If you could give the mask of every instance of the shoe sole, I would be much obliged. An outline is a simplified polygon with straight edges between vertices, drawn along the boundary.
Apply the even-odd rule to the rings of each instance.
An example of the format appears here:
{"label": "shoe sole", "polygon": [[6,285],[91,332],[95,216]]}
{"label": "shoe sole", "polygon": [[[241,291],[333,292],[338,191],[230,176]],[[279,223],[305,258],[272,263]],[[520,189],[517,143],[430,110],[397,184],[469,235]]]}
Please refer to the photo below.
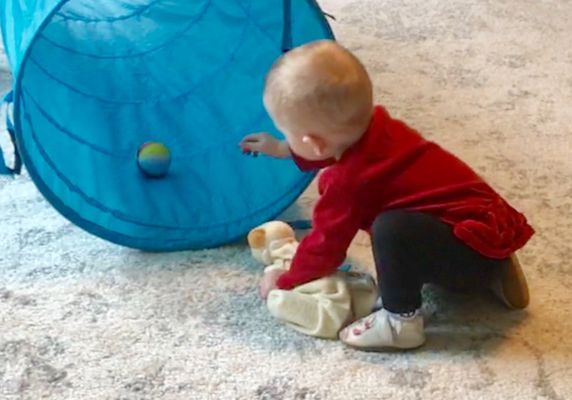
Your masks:
{"label": "shoe sole", "polygon": [[402,352],[413,351],[418,349],[426,343],[424,342],[417,346],[413,347],[409,347],[403,348],[390,346],[382,347],[362,347],[354,346],[348,343],[342,342],[346,347],[356,350],[367,352],[377,353],[382,352],[387,353]]}

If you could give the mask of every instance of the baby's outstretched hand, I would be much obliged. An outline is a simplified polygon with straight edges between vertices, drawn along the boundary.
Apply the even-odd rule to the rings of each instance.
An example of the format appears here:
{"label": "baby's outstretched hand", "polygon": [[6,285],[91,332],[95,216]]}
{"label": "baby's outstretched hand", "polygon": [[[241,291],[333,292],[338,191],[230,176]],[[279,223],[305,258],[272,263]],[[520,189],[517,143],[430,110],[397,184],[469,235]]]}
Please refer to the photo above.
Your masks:
{"label": "baby's outstretched hand", "polygon": [[256,156],[260,153],[273,157],[280,158],[286,158],[290,156],[290,151],[287,143],[279,140],[267,133],[255,133],[247,136],[240,142],[240,146],[243,153]]}
{"label": "baby's outstretched hand", "polygon": [[260,282],[260,294],[262,299],[266,300],[270,291],[277,289],[277,281],[285,272],[285,270],[278,269],[274,269],[269,271],[265,273]]}

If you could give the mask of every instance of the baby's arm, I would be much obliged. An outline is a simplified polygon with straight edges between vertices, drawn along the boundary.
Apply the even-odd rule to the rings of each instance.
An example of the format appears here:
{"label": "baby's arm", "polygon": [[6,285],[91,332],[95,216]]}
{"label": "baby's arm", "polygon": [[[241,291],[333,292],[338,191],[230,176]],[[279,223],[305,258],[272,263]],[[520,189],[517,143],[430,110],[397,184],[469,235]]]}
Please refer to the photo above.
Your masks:
{"label": "baby's arm", "polygon": [[276,284],[278,288],[288,290],[307,282],[333,274],[344,261],[346,257],[346,252],[352,240],[360,228],[362,219],[354,200],[355,193],[350,185],[334,185],[330,183],[323,189],[323,193],[314,210],[313,223],[313,230],[301,241],[289,270],[278,278]]}
{"label": "baby's arm", "polygon": [[246,136],[241,142],[240,146],[244,154],[252,154],[256,156],[260,153],[277,158],[290,158],[292,155],[288,143],[285,141],[281,141],[267,133],[257,133]]}

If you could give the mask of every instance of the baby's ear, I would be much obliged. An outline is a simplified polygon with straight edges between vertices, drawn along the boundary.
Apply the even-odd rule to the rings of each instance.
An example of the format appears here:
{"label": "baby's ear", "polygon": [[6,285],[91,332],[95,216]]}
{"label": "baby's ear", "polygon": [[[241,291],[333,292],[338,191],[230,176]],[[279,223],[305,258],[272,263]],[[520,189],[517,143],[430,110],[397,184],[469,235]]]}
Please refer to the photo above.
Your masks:
{"label": "baby's ear", "polygon": [[313,134],[309,134],[305,136],[304,136],[302,140],[305,143],[311,147],[313,151],[316,156],[321,157],[323,156],[326,149],[327,145],[324,139],[321,137],[317,135]]}
{"label": "baby's ear", "polygon": [[247,239],[251,249],[264,249],[266,246],[266,234],[265,229],[261,228],[256,228],[249,232]]}

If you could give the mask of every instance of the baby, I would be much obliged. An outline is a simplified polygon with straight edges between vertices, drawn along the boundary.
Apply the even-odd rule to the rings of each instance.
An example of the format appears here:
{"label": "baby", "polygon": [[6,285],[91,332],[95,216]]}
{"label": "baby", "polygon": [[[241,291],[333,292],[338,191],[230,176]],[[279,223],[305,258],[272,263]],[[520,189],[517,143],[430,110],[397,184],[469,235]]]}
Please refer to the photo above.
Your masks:
{"label": "baby", "polygon": [[355,56],[334,41],[318,41],[297,48],[287,53],[276,62],[266,80],[264,103],[275,124],[285,135],[287,141],[279,141],[267,133],[252,134],[243,139],[241,146],[245,153],[292,159],[304,171],[324,169],[319,180],[320,199],[313,214],[313,228],[301,243],[288,273],[274,271],[263,276],[260,287],[262,298],[275,288],[288,290],[302,284],[334,273],[345,258],[347,249],[359,229],[370,232],[381,298],[382,308],[348,326],[340,332],[340,340],[353,347],[370,350],[417,348],[425,342],[424,323],[419,311],[422,304],[421,290],[424,283],[432,283],[456,290],[466,291],[484,288],[492,289],[509,308],[522,309],[528,305],[529,298],[526,280],[514,253],[528,241],[534,232],[523,215],[513,208],[468,166],[446,150],[427,140],[403,122],[392,118],[384,108],[373,104],[372,83],[365,68]]}

